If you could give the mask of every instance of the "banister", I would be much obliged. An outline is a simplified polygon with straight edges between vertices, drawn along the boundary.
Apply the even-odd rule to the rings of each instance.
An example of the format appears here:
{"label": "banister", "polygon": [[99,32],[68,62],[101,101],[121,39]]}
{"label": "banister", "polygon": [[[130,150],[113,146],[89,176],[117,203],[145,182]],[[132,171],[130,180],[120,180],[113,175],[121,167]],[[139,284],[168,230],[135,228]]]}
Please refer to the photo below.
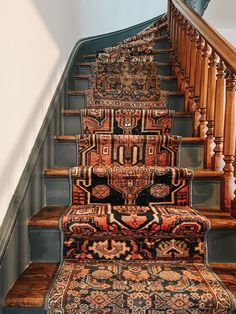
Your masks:
{"label": "banister", "polygon": [[214,50],[223,60],[231,69],[235,74],[236,70],[236,48],[228,41],[215,30],[203,19],[183,2],[183,0],[170,0],[176,8],[183,16],[192,25]]}

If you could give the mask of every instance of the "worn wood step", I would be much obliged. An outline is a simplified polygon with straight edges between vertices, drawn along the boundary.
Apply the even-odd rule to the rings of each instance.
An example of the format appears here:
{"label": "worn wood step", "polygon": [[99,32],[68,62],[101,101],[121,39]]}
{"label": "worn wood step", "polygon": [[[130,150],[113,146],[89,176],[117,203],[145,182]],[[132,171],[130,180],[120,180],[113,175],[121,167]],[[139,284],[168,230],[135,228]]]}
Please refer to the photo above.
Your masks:
{"label": "worn wood step", "polygon": [[15,283],[8,293],[4,301],[4,305],[12,307],[43,307],[45,300],[45,298],[56,273],[59,265],[55,263],[33,263],[28,266]]}
{"label": "worn wood step", "polygon": [[[195,179],[196,178],[222,178],[224,173],[223,171],[217,171],[205,169],[193,169]],[[44,176],[51,177],[68,177],[69,173],[69,167],[61,168],[49,168],[44,170]]]}
{"label": "worn wood step", "polygon": [[[47,228],[59,228],[59,221],[61,217],[66,210],[68,206],[45,206],[37,213],[29,219],[28,224],[30,227]],[[200,208],[196,208],[201,214],[205,216],[210,220],[211,224],[211,229],[215,229],[220,230],[220,229],[229,230],[236,230],[236,219],[230,216],[230,213],[220,211],[220,209],[216,210],[210,209],[208,210]]]}
{"label": "worn wood step", "polygon": [[[48,290],[52,282],[58,268],[60,264],[44,263],[31,263],[25,270],[10,290],[7,295],[4,302],[5,306],[10,307],[34,307],[38,308],[44,306]],[[215,272],[229,290],[230,290],[234,297],[236,297],[236,264],[211,263],[210,265]]]}

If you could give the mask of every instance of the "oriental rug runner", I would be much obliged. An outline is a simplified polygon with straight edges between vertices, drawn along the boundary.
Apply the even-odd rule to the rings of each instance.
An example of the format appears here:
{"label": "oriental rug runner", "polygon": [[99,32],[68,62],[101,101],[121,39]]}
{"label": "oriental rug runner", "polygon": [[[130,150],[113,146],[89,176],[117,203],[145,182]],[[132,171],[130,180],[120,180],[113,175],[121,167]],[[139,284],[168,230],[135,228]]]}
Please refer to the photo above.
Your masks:
{"label": "oriental rug runner", "polygon": [[160,36],[159,27],[166,20],[162,20],[114,47],[107,48],[97,54],[96,62],[92,66],[92,75],[87,93],[87,108],[81,110],[82,134],[76,136],[77,150],[77,163],[70,171],[70,185],[71,203],[61,219],[62,247],[62,262],[48,296],[48,308],[50,314],[105,314],[109,313],[118,314],[227,314],[235,307],[231,295],[205,262],[206,250],[206,235],[210,227],[209,221],[192,207],[192,186],[193,174],[192,170],[179,167],[179,157],[181,137],[172,134],[172,125],[173,111],[167,110],[167,95],[161,88],[161,79],[157,73],[157,64],[154,60],[153,50],[156,42]]}

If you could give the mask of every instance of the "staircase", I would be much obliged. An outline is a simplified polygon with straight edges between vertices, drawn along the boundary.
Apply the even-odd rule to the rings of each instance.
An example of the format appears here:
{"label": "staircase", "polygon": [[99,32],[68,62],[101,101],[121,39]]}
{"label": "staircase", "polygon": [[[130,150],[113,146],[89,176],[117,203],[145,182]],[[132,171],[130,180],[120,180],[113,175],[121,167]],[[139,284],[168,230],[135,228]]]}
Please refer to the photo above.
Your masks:
{"label": "staircase", "polygon": [[[127,55],[116,56],[116,62],[120,57],[127,66],[123,75],[119,76],[122,66],[110,63],[113,57],[111,49],[94,53],[79,54],[68,79],[67,104],[63,111],[64,134],[56,134],[54,138],[56,151],[55,167],[44,171],[46,205],[28,221],[32,263],[24,271],[5,297],[4,314],[21,313],[171,313],[233,313],[236,294],[236,264],[235,248],[236,222],[222,199],[225,189],[225,170],[207,166],[209,146],[209,136],[204,133],[204,109],[194,104],[193,91],[184,81],[189,79],[180,68],[176,56],[173,26],[176,11],[169,9],[169,24],[162,18],[156,22],[153,33],[153,26],[139,36],[149,48],[152,43],[151,52],[146,48],[137,53],[139,69],[132,70],[134,66],[131,59],[127,63]],[[148,88],[141,90],[141,82],[137,89],[129,90],[125,74],[144,74]],[[110,87],[114,84],[114,73],[123,83],[119,94]],[[126,40],[126,44],[134,42],[138,37]],[[200,122],[196,111],[201,113]],[[128,51],[123,47],[118,51]]]}

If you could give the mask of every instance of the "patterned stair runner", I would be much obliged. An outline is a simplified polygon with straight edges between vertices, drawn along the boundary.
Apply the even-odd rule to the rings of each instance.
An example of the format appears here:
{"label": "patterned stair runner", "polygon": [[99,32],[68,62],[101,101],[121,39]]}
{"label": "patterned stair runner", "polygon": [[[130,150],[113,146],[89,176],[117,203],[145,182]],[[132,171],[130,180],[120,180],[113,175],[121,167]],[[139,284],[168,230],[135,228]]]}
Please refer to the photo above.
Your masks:
{"label": "patterned stair runner", "polygon": [[210,222],[191,207],[191,199],[193,172],[186,168],[179,168],[179,152],[182,137],[171,135],[173,112],[167,109],[167,93],[161,89],[161,79],[157,74],[157,64],[154,60],[154,45],[160,36],[159,25],[166,22],[162,18],[159,22],[114,47],[107,48],[97,54],[96,62],[92,66],[92,75],[87,93],[87,109],[81,109],[82,135],[76,135],[77,147],[77,164],[70,171],[71,203],[61,219],[61,230],[63,237],[63,260],[48,296],[48,306],[51,314],[101,313],[128,314],[172,314],[229,313],[235,306],[230,294],[205,262],[206,242],[206,235],[210,227]]}
{"label": "patterned stair runner", "polygon": [[113,134],[124,134],[143,135],[170,134],[172,127],[172,120],[174,112],[169,110],[143,109],[81,109],[82,125],[82,130],[83,134],[94,134],[98,133]]}

